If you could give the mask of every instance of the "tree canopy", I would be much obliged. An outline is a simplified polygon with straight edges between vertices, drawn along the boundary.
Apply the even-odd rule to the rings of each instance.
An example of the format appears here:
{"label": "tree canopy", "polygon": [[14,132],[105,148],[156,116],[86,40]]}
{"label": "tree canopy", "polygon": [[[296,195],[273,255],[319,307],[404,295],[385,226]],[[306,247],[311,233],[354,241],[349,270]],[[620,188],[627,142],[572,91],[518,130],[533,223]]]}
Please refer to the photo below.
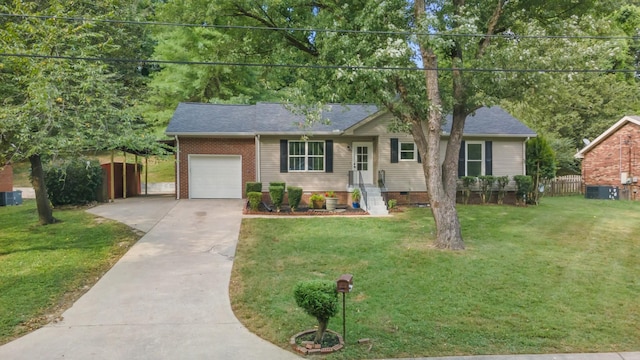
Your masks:
{"label": "tree canopy", "polygon": [[72,17],[85,17],[97,20],[121,16],[126,17],[138,10],[137,3],[116,0],[78,3],[71,6],[65,1],[49,0],[45,1],[9,1],[0,6],[0,12],[14,16],[0,16],[0,27],[3,33],[0,42],[3,55],[0,59],[0,81],[3,90],[0,94],[0,159],[6,161],[30,160],[41,223],[54,222],[47,199],[42,172],[42,159],[60,156],[73,156],[82,152],[113,149],[125,146],[136,148],[152,146],[155,140],[148,136],[143,121],[135,112],[136,96],[143,86],[133,65],[92,60],[92,58],[113,58],[140,57],[145,53],[140,30],[100,21],[74,21]]}

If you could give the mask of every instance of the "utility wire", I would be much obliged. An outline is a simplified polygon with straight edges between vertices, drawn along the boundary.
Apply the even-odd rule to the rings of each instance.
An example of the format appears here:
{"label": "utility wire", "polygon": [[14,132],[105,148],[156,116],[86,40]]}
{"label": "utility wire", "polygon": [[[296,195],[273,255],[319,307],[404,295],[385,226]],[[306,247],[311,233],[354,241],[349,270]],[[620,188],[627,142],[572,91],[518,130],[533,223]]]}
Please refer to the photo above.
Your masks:
{"label": "utility wire", "polygon": [[474,72],[529,73],[635,73],[640,71],[640,69],[511,69],[489,68],[437,68],[413,67],[396,67],[374,66],[346,65],[317,65],[295,64],[253,63],[231,62],[199,61],[152,60],[145,59],[112,58],[54,55],[22,54],[16,53],[0,53],[0,57],[32,58],[39,59],[56,59],[78,61],[89,61],[119,63],[135,63],[156,64],[160,65],[165,64],[192,65],[221,66],[256,67],[283,68],[306,69],[334,69],[357,70],[384,70],[407,71],[424,71],[433,70],[450,72],[451,71]]}
{"label": "utility wire", "polygon": [[317,33],[362,34],[384,35],[414,36],[442,37],[473,37],[488,38],[531,39],[585,39],[608,40],[640,40],[639,36],[617,36],[595,35],[519,35],[514,33],[489,35],[487,34],[472,34],[468,33],[454,34],[423,32],[380,30],[357,30],[335,29],[309,28],[270,27],[239,25],[224,25],[208,24],[204,22],[200,24],[185,23],[143,21],[105,19],[96,19],[80,17],[64,17],[52,15],[31,15],[0,13],[0,17],[5,17],[27,19],[54,20],[60,20],[76,22],[88,22],[122,24],[148,26],[161,26],[205,28],[274,31],[300,32]]}

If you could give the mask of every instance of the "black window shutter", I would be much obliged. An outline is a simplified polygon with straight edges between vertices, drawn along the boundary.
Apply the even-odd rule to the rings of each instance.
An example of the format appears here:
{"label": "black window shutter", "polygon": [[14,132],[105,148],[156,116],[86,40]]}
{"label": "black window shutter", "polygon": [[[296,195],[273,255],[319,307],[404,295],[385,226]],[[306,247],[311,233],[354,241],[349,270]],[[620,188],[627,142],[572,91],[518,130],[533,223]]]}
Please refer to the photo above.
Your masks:
{"label": "black window shutter", "polygon": [[288,171],[288,141],[286,140],[280,140],[280,172],[283,173],[287,173]]}
{"label": "black window shutter", "polygon": [[485,175],[492,175],[492,141],[486,141],[485,144]]}
{"label": "black window shutter", "polygon": [[325,163],[326,161],[325,168],[325,172],[329,173],[333,173],[333,140],[326,140],[325,143],[325,158],[326,156]]}
{"label": "black window shutter", "polygon": [[391,157],[390,162],[393,163],[398,163],[399,159],[398,161],[398,139],[396,138],[392,138],[390,139],[391,153]]}
{"label": "black window shutter", "polygon": [[458,170],[458,177],[466,176],[465,169],[465,152],[466,150],[465,141],[462,141],[459,155]]}
{"label": "black window shutter", "polygon": [[420,154],[418,149],[417,151],[417,144],[415,145],[416,147],[417,159],[418,163],[422,163],[422,160]]}

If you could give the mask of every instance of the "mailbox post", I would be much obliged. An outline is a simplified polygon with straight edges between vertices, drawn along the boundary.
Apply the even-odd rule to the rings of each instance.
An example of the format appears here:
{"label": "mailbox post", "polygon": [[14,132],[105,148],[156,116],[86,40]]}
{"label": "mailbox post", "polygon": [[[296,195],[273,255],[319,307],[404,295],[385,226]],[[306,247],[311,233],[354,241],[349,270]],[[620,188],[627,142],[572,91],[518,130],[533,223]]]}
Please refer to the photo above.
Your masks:
{"label": "mailbox post", "polygon": [[345,309],[346,311],[345,300],[345,294],[351,291],[353,287],[353,275],[349,274],[342,274],[337,281],[337,292],[342,293],[343,297],[343,339],[346,345],[346,314]]}

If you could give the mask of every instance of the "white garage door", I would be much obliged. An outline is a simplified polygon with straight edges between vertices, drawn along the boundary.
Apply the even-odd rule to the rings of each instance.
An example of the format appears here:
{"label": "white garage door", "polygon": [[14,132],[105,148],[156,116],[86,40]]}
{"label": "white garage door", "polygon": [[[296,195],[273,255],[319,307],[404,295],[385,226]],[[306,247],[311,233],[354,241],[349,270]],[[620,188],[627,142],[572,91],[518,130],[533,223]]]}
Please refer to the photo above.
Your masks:
{"label": "white garage door", "polygon": [[189,198],[242,198],[242,161],[241,156],[231,155],[189,155]]}

